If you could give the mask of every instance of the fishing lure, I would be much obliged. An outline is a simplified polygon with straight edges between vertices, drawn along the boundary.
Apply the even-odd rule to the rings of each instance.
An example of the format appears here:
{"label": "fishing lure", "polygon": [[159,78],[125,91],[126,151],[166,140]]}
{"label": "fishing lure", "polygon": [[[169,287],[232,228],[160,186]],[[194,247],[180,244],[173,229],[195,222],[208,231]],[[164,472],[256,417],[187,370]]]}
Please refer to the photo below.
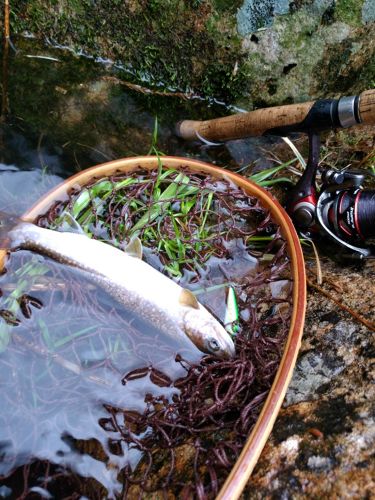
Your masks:
{"label": "fishing lure", "polygon": [[226,305],[226,309],[224,321],[225,328],[227,332],[234,336],[238,333],[240,329],[239,322],[239,310],[235,292],[234,288],[231,286],[229,286],[227,292]]}

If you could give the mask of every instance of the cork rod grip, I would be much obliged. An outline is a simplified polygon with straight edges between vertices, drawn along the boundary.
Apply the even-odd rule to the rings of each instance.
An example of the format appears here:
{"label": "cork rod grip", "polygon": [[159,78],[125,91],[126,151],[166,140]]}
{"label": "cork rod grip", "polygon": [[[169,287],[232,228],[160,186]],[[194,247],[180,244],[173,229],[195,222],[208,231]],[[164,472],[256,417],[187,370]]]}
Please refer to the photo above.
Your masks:
{"label": "cork rod grip", "polygon": [[253,136],[261,136],[268,132],[286,135],[291,132],[298,132],[312,130],[322,130],[337,127],[345,127],[354,125],[360,122],[367,125],[375,124],[375,90],[368,90],[361,93],[359,99],[354,96],[338,100],[330,99],[314,101],[303,103],[259,109],[251,112],[237,114],[211,120],[201,121],[185,120],[176,125],[176,134],[187,140],[204,139],[211,141],[223,141]]}
{"label": "cork rod grip", "polygon": [[315,102],[308,102],[304,103],[266,108],[244,113],[240,113],[221,118],[205,121],[200,121],[184,120],[177,125],[177,134],[181,137],[187,140],[193,140],[199,138],[199,136],[211,141],[220,140],[224,141],[252,136],[261,136],[268,130],[279,127],[284,127],[296,123],[302,122]]}
{"label": "cork rod grip", "polygon": [[375,125],[375,89],[365,91],[360,94],[359,107],[359,113],[362,124],[367,125]]}

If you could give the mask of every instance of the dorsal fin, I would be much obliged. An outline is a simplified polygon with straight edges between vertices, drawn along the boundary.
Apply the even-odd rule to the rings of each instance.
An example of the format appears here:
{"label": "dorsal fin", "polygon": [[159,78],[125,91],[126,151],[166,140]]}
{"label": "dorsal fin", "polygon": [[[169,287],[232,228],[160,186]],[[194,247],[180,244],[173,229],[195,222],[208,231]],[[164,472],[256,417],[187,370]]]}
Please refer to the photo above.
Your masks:
{"label": "dorsal fin", "polygon": [[137,258],[142,259],[143,253],[143,249],[142,244],[139,238],[137,237],[133,237],[135,238],[132,238],[124,249],[125,253],[126,253],[131,256]]}
{"label": "dorsal fin", "polygon": [[195,309],[199,309],[199,304],[196,298],[192,292],[186,289],[182,289],[182,290],[179,297],[179,301],[181,305],[183,305],[194,308]]}

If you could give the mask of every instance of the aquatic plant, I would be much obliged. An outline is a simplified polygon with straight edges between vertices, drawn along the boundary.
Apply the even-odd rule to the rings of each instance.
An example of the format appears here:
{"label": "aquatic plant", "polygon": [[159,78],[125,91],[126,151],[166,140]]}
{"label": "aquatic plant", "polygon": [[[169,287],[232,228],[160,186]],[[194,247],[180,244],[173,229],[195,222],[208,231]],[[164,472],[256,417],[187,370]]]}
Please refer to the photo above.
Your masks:
{"label": "aquatic plant", "polygon": [[2,302],[0,312],[0,316],[3,320],[0,324],[0,353],[5,350],[9,343],[11,338],[11,327],[19,324],[21,320],[19,317],[19,311],[26,318],[31,316],[30,304],[37,308],[43,307],[38,299],[31,297],[25,292],[30,289],[37,278],[44,275],[49,269],[43,266],[36,258],[17,269],[14,274],[16,281],[14,288]]}
{"label": "aquatic plant", "polygon": [[[64,277],[65,270],[57,265],[50,267],[45,277],[56,283],[56,288],[35,294],[44,307],[29,318],[29,330],[22,336],[16,328],[11,326],[13,342],[8,346],[7,357],[0,358],[0,366],[13,357],[32,352],[45,359],[45,369],[30,374],[33,411],[39,427],[56,405],[56,383],[67,397],[64,406],[80,400],[89,383],[107,390],[114,380],[122,382],[124,392],[139,380],[159,390],[142,395],[143,410],[136,411],[125,403],[115,405],[102,396],[100,419],[91,414],[104,433],[106,445],[93,439],[78,439],[70,423],[70,434],[64,438],[71,448],[103,462],[113,471],[116,497],[136,498],[151,492],[183,498],[211,498],[215,496],[238,456],[258,416],[279,364],[290,322],[292,285],[285,241],[268,213],[257,200],[229,182],[193,173],[185,168],[165,169],[160,158],[159,170],[139,170],[128,175],[117,173],[108,178],[96,179],[82,189],[73,190],[65,202],[57,202],[37,221],[40,226],[55,227],[66,225],[66,212],[70,213],[89,237],[101,239],[123,248],[136,233],[145,247],[145,258],[196,293],[225,317],[225,299],[218,292],[229,287],[237,299],[240,317],[232,329],[236,346],[236,358],[223,362],[211,356],[204,356],[199,363],[189,360],[188,353],[163,346],[162,340],[153,338],[138,330],[111,304],[110,323],[96,291],[77,275]],[[56,464],[36,458],[27,465],[9,470],[2,480],[4,484],[12,486],[14,494],[39,486],[53,492],[63,491],[64,495],[107,496],[106,488],[98,479],[81,477],[66,464]],[[253,262],[252,272],[229,271],[228,264],[236,260],[239,251],[247,263]],[[126,454],[137,449],[142,457],[136,467],[130,465]],[[2,389],[13,393],[14,378],[7,376]],[[167,366],[179,366],[179,377],[168,376]],[[101,368],[113,375],[114,379],[97,375],[93,368]],[[21,400],[21,408],[14,410],[28,416],[27,400]],[[88,361],[88,370],[80,355],[83,340]],[[220,272],[220,277],[211,277],[213,264]],[[133,359],[139,359],[136,369],[126,362]],[[19,293],[31,295],[30,289],[24,288]],[[1,299],[4,304],[10,297],[5,293]],[[28,283],[32,290],[39,283]],[[157,352],[160,360],[150,359]],[[38,436],[36,428],[28,433]],[[80,318],[72,322],[78,310]]]}
{"label": "aquatic plant", "polygon": [[[120,173],[107,178],[94,181],[81,190],[70,193],[70,201],[57,203],[38,222],[41,226],[55,227],[64,223],[62,213],[70,212],[90,237],[103,239],[121,247],[136,233],[150,253],[146,252],[146,258],[157,258],[161,269],[178,279],[188,271],[196,276],[189,281],[192,288],[211,256],[228,258],[228,241],[240,241],[247,245],[247,253],[259,259],[259,269],[253,274],[231,284],[237,296],[240,311],[239,330],[235,337],[237,357],[230,361],[220,361],[211,356],[204,356],[200,364],[190,363],[179,354],[175,359],[185,371],[185,376],[173,381],[161,370],[149,365],[122,374],[122,383],[126,385],[137,379],[150,376],[156,386],[175,388],[172,399],[164,396],[146,395],[144,413],[106,404],[107,417],[101,419],[100,426],[111,433],[113,446],[139,449],[143,455],[142,461],[134,470],[124,462],[117,479],[124,485],[121,495],[132,497],[155,491],[173,493],[182,498],[194,496],[205,498],[215,495],[240,452],[265,400],[278,366],[289,326],[291,281],[285,242],[270,217],[257,200],[230,183],[195,174],[183,168],[179,171],[160,169],[153,171],[138,171],[126,176]],[[286,283],[286,290],[282,295],[273,293],[270,283]]]}
{"label": "aquatic plant", "polygon": [[[262,232],[262,224],[258,225],[256,215],[262,211],[258,203],[247,204],[247,195],[233,186],[217,183],[215,189],[211,179],[186,172],[163,168],[156,171],[137,173],[125,178],[116,175],[108,179],[93,182],[71,198],[69,204],[58,204],[42,224],[57,227],[64,223],[64,217],[55,217],[67,211],[72,214],[84,231],[91,237],[110,242],[118,247],[124,247],[132,237],[139,236],[144,246],[151,249],[156,249],[163,268],[172,276],[182,277],[182,267],[194,271],[212,255],[221,256],[225,255],[222,243],[222,239],[235,238],[244,238],[249,245],[254,238],[254,243],[265,236]],[[248,219],[251,212],[254,217],[253,222],[245,227],[243,216],[246,212]],[[228,191],[236,193],[236,197],[228,197]]]}

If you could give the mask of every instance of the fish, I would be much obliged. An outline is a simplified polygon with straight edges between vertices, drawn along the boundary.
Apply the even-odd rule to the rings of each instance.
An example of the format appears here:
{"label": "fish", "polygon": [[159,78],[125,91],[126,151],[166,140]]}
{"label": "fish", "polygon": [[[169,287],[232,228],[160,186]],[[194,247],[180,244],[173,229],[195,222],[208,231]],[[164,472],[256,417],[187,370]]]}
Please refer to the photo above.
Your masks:
{"label": "fish", "polygon": [[196,298],[192,292],[184,288],[142,260],[142,244],[138,237],[131,240],[125,251],[105,242],[93,239],[87,235],[74,229],[62,232],[51,229],[42,228],[31,222],[19,220],[15,221],[13,217],[4,218],[4,214],[0,214],[0,232],[6,240],[8,250],[13,251],[19,249],[31,250],[49,257],[59,262],[82,270],[91,281],[98,285],[119,303],[161,331],[176,338],[190,339],[199,350],[221,359],[232,359],[235,354],[235,347],[232,339],[220,323]]}

